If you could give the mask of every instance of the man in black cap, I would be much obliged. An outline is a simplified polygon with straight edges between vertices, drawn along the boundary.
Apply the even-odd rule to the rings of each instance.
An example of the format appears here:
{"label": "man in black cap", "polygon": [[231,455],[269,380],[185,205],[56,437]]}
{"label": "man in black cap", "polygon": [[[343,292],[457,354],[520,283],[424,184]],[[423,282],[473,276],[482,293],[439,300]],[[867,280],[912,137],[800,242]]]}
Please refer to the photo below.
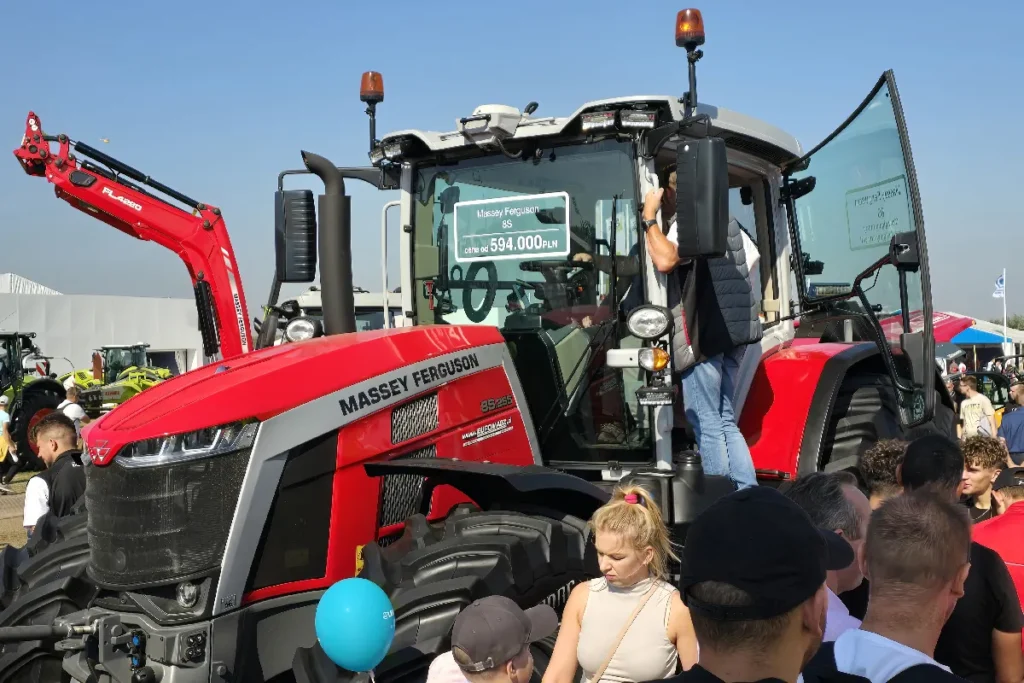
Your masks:
{"label": "man in black cap", "polygon": [[529,683],[533,670],[533,660],[529,645],[552,635],[558,629],[558,616],[549,605],[539,605],[524,611],[511,599],[501,596],[490,596],[471,603],[457,616],[452,630],[451,651],[438,656],[430,665],[427,683],[511,683]]}
{"label": "man in black cap", "polygon": [[721,498],[701,514],[689,528],[683,553],[683,568],[680,588],[682,600],[687,605],[699,645],[699,663],[689,670],[667,680],[672,683],[731,683],[765,681],[795,683],[802,668],[821,645],[825,630],[828,600],[825,582],[827,572],[846,568],[855,560],[851,546],[832,531],[817,529],[805,511],[771,487],[750,487]]}

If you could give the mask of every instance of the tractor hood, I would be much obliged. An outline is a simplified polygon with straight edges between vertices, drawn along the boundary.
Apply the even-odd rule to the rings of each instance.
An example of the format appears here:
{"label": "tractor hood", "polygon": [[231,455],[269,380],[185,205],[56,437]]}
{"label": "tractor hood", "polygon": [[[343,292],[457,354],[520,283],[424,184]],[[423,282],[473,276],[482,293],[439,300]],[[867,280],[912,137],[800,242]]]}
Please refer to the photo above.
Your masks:
{"label": "tractor hood", "polygon": [[317,398],[388,372],[436,357],[505,341],[494,327],[437,325],[372,331],[326,337],[268,348],[233,359],[208,365],[161,383],[139,394],[85,428],[84,435],[90,456],[96,464],[105,464],[125,445],[139,441],[229,424],[248,419],[263,421]]}

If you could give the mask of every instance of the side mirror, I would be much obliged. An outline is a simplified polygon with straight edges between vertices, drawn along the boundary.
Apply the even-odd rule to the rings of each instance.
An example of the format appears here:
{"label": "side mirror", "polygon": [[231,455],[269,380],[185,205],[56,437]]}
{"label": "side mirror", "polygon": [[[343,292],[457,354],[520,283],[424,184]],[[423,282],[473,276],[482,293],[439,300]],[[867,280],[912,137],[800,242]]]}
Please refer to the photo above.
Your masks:
{"label": "side mirror", "polygon": [[680,140],[677,147],[677,185],[676,198],[678,250],[680,258],[720,257],[726,254],[729,216],[728,197],[729,188],[727,155],[725,142],[720,138],[701,138],[693,140]]}
{"label": "side mirror", "polygon": [[276,276],[280,283],[310,283],[315,280],[317,259],[317,228],[314,198],[312,190],[280,190],[275,193],[275,232]]}

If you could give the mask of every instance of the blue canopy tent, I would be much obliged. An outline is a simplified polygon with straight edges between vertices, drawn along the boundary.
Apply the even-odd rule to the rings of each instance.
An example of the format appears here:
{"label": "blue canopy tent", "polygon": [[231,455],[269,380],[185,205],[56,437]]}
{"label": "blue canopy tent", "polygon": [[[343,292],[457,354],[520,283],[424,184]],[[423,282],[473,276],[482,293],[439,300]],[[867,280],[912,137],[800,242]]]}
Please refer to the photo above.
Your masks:
{"label": "blue canopy tent", "polygon": [[1013,339],[998,334],[971,327],[959,333],[951,339],[951,343],[961,346],[984,345],[999,345],[1005,343],[1012,343]]}

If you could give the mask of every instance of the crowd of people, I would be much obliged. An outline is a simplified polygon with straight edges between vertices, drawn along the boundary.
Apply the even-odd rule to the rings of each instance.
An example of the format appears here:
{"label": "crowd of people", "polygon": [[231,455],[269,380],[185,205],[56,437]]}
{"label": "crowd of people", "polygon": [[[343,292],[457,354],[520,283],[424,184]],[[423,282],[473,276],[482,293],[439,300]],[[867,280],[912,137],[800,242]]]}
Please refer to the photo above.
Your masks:
{"label": "crowd of people", "polygon": [[1006,465],[1006,450],[996,437],[975,436],[960,442],[933,433],[908,440],[880,440],[859,457],[858,476],[848,472],[808,474],[777,488],[766,486],[741,487],[711,504],[690,526],[678,553],[656,503],[643,487],[621,486],[591,520],[601,577],[574,587],[560,619],[549,605],[522,610],[507,598],[486,598],[461,611],[451,635],[452,649],[432,662],[427,683],[527,683],[534,675],[530,644],[557,634],[550,662],[540,675],[543,683],[636,683],[652,681],[716,683],[868,681],[872,682],[967,681],[974,683],[1021,683],[1024,679],[1024,619],[1018,594],[1024,587],[1024,472]]}

